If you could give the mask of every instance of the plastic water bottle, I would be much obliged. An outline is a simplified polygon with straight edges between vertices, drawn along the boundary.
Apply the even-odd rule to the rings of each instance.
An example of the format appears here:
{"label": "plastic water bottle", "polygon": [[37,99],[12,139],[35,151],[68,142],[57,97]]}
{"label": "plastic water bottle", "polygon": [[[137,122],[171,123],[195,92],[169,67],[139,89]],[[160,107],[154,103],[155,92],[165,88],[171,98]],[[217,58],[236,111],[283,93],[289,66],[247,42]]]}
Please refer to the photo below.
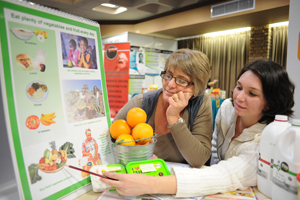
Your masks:
{"label": "plastic water bottle", "polygon": [[265,127],[265,128],[262,133],[260,143],[260,148],[258,166],[257,179],[257,183],[259,191],[271,198],[272,192],[272,177],[274,158],[274,153],[276,145],[277,138],[288,128],[292,125],[288,122],[288,117],[284,115],[276,115],[274,121]]}
{"label": "plastic water bottle", "polygon": [[294,119],[292,122],[292,126],[282,133],[277,140],[275,152],[274,161],[272,189],[272,200],[281,200],[285,199],[292,200],[297,200],[297,174],[300,173],[300,119]]}

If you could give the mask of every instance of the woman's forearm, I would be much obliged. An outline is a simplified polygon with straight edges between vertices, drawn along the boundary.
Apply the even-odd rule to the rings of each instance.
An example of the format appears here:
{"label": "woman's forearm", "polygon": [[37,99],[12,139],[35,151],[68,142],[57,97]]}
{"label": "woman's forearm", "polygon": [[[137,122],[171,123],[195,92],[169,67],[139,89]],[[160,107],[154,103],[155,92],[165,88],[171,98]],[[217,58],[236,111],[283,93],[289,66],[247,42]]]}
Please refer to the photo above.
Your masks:
{"label": "woman's forearm", "polygon": [[103,172],[103,176],[104,175],[117,180],[118,181],[103,178],[99,179],[103,182],[109,185],[116,187],[118,193],[124,196],[136,196],[146,194],[176,194],[177,189],[177,185],[176,176],[172,175],[160,177],[151,176],[140,174],[124,174],[109,172]]}
{"label": "woman's forearm", "polygon": [[153,179],[151,185],[153,190],[151,191],[149,191],[149,193],[156,194],[176,194],[177,188],[177,183],[175,175],[171,175],[169,176],[157,177],[153,177]]}

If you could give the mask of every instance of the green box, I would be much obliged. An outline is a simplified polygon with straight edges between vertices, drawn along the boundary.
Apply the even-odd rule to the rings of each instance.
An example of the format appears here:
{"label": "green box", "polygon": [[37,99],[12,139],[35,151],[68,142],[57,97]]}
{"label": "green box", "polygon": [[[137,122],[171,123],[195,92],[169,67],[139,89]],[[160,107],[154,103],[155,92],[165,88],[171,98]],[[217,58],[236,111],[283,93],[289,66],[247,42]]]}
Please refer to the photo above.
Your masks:
{"label": "green box", "polygon": [[128,174],[136,173],[141,174],[143,174],[151,176],[164,176],[171,175],[166,164],[164,160],[159,158],[157,159],[153,159],[140,161],[130,162],[126,165],[126,170]]}

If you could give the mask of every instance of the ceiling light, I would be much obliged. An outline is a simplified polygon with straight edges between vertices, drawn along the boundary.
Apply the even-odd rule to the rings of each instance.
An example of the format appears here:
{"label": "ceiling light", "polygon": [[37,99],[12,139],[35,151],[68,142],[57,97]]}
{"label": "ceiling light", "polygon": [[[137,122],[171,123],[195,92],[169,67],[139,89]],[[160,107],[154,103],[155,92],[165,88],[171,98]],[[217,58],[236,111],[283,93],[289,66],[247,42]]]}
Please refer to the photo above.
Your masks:
{"label": "ceiling light", "polygon": [[289,25],[289,21],[284,21],[286,22],[282,22],[270,24],[270,27],[280,26]]}
{"label": "ceiling light", "polygon": [[203,34],[203,36],[214,36],[223,35],[236,33],[241,32],[247,31],[251,30],[251,27],[244,27],[246,28],[233,29],[224,31],[214,32]]}
{"label": "ceiling light", "polygon": [[100,5],[107,7],[114,8],[116,8],[119,7],[114,4],[107,3],[103,3]]}
{"label": "ceiling light", "polygon": [[98,6],[93,8],[92,10],[94,11],[106,13],[111,14],[118,14],[123,12],[127,10],[127,8],[123,7],[115,6],[117,5],[106,3],[104,3]]}
{"label": "ceiling light", "polygon": [[113,14],[118,14],[123,12],[127,10],[128,9],[124,7],[120,7],[118,8],[117,8],[116,12]]}

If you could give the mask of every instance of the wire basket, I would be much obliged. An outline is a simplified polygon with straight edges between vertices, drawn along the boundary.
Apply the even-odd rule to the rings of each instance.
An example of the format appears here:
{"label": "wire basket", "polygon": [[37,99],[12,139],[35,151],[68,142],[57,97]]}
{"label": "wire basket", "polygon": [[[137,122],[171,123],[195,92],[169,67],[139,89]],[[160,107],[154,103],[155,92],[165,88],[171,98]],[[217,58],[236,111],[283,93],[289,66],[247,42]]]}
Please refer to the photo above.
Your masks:
{"label": "wire basket", "polygon": [[[135,140],[135,142],[140,141],[146,139],[151,139],[147,145],[139,145],[133,146],[121,145],[122,140],[117,143],[113,143],[112,145],[116,163],[121,164],[125,166],[130,162],[136,161],[147,160],[152,159],[152,158],[157,140],[156,138],[155,138],[157,134],[155,134],[151,137],[137,140]],[[125,142],[123,143],[128,143],[126,142]]]}

